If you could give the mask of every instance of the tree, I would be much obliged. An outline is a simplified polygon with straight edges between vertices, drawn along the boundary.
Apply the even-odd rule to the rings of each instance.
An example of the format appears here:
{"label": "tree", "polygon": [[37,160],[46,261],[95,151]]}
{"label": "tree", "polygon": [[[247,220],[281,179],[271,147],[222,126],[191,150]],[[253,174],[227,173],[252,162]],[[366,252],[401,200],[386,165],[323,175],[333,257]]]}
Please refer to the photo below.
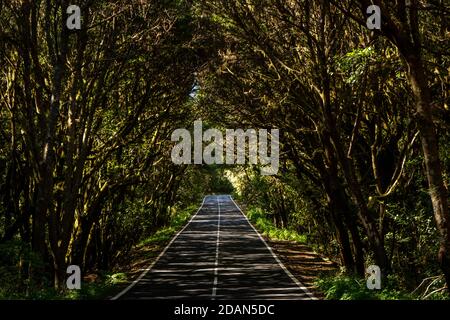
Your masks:
{"label": "tree", "polygon": [[448,191],[445,185],[439,152],[439,141],[433,118],[433,106],[432,95],[428,79],[427,70],[424,59],[423,40],[425,35],[422,31],[421,20],[430,19],[442,23],[439,29],[441,36],[445,37],[445,19],[439,19],[448,12],[448,8],[441,2],[434,1],[424,2],[416,0],[410,1],[373,1],[361,0],[341,3],[333,2],[335,6],[342,10],[346,15],[353,18],[361,24],[365,26],[365,21],[354,15],[351,6],[357,5],[364,14],[369,6],[373,4],[380,6],[382,14],[382,27],[378,33],[391,41],[399,50],[408,68],[408,78],[415,101],[415,115],[414,119],[419,128],[430,195],[433,206],[435,221],[440,234],[440,244],[438,259],[447,282],[447,286],[450,287],[450,216],[448,200]]}

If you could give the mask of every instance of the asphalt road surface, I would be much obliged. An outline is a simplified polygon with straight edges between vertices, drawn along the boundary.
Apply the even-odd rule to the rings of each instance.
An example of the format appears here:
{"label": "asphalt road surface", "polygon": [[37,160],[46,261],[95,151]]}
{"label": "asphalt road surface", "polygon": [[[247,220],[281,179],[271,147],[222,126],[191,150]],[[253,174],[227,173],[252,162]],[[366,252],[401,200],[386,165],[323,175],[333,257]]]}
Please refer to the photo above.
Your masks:
{"label": "asphalt road surface", "polygon": [[186,226],[173,239],[152,265],[148,268],[132,283],[112,299],[202,299],[217,300],[230,299],[234,300],[245,299],[265,300],[280,299],[284,300],[299,299],[315,299],[313,295],[288,271],[259,234],[249,222],[240,209],[228,194],[218,196],[207,196],[196,214]]}

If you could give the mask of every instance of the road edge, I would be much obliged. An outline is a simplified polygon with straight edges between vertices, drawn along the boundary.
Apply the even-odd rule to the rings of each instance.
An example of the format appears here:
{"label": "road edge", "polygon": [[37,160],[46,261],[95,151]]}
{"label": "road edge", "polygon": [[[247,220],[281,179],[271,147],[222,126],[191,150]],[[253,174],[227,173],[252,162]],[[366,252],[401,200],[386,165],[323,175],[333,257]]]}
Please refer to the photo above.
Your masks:
{"label": "road edge", "polygon": [[198,210],[196,212],[181,230],[177,233],[160,253],[155,260],[153,260],[151,264],[130,284],[124,289],[120,292],[111,298],[110,300],[117,300],[125,294],[135,286],[138,282],[144,278],[149,271],[151,271],[154,266],[167,251],[173,243],[178,237],[191,223],[201,210],[203,207],[205,202],[206,196],[203,199],[202,203]]}
{"label": "road edge", "polygon": [[320,300],[304,286],[287,268],[282,262],[279,257],[275,254],[273,250],[268,244],[259,232],[253,225],[245,214],[239,206],[234,200],[230,194],[230,198],[234,204],[245,218],[248,223],[257,234],[260,239],[265,245],[271,254],[279,265],[285,272],[294,283],[312,300]]}

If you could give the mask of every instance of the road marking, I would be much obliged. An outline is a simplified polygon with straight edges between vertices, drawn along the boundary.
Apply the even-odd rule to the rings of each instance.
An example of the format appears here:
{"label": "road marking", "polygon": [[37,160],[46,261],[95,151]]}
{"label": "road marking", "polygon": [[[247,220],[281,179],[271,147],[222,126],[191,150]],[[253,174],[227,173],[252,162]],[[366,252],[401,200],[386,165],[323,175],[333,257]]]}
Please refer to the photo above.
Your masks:
{"label": "road marking", "polygon": [[218,277],[219,254],[220,240],[220,229],[221,219],[220,202],[219,197],[217,197],[218,211],[218,226],[217,230],[216,249],[215,262],[214,275],[214,279],[212,293],[212,299],[214,300],[216,296],[217,291]]}
{"label": "road marking", "polygon": [[191,223],[201,210],[203,207],[205,203],[206,197],[204,197],[202,203],[200,207],[194,215],[189,221],[172,239],[169,243],[153,262],[152,262],[150,266],[143,271],[140,276],[136,279],[127,287],[111,299],[112,300],[117,300],[135,286],[154,266],[166,252],[173,243],[178,237]]}
{"label": "road marking", "polygon": [[260,239],[265,245],[273,257],[279,265],[285,272],[296,285],[310,297],[310,299],[314,300],[318,300],[298,279],[293,276],[291,272],[287,269],[278,257],[273,251],[272,249],[257,230],[251,223],[248,218],[230,195],[229,197],[230,199],[238,209],[245,218],[247,222],[252,228],[256,233]]}

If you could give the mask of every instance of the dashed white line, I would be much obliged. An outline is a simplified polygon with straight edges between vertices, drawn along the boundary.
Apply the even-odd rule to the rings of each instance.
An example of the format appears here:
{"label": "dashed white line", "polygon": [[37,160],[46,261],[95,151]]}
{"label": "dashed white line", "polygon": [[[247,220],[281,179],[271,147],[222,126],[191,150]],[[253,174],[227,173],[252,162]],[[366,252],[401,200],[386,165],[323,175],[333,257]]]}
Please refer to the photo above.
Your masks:
{"label": "dashed white line", "polygon": [[214,279],[212,293],[212,299],[214,300],[216,296],[217,292],[218,278],[219,253],[220,243],[220,231],[221,217],[220,204],[220,200],[218,196],[217,198],[218,212],[218,223],[217,232],[216,247],[215,262],[214,275]]}
{"label": "dashed white line", "polygon": [[[195,218],[204,206],[206,197],[203,200],[202,204],[195,214],[185,226],[172,239],[169,243],[148,268],[146,268],[138,278],[131,283],[128,287],[112,298],[112,300],[117,300],[135,286],[140,281],[141,281],[167,251],[180,234],[186,229]],[[231,196],[229,196],[231,200],[247,222],[257,234],[260,239],[265,245],[273,257],[279,265],[297,286],[308,295],[310,299],[317,300],[317,298],[293,276],[287,268],[283,264],[275,254],[271,248],[260,234],[250,222],[247,217],[236,203]],[[220,199],[217,195],[218,218],[217,231],[216,247],[214,271],[214,279],[212,291],[212,299],[215,300],[217,294],[219,267],[220,239],[221,215]]]}

